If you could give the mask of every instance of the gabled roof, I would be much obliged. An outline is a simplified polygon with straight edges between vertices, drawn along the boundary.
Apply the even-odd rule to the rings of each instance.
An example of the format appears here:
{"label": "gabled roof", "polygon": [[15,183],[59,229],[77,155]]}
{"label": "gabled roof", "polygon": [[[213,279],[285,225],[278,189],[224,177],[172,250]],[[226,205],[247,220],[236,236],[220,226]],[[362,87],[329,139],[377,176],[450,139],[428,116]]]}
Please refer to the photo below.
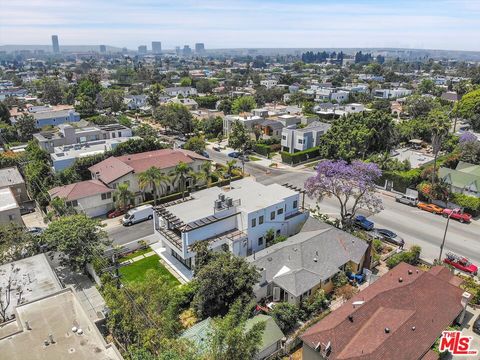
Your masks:
{"label": "gabled roof", "polygon": [[246,331],[250,330],[254,325],[261,322],[265,322],[265,329],[262,334],[261,341],[258,352],[260,353],[271,346],[279,341],[284,337],[283,333],[276,323],[272,317],[264,314],[259,314],[252,318],[247,320],[245,326]]}
{"label": "gabled roof", "polygon": [[128,165],[117,158],[113,157],[110,157],[90,167],[89,170],[92,174],[95,174],[97,179],[100,179],[103,183],[108,184],[112,182],[125,175],[134,171],[134,169]]}
{"label": "gabled roof", "polygon": [[[427,273],[406,263],[401,263],[319,322],[308,329],[301,337],[305,344],[312,348],[320,344],[322,351],[329,342],[331,345],[330,360],[343,359],[347,360],[420,359],[425,355],[444,329],[452,323],[464,308],[461,303],[463,290],[456,285],[455,277],[447,268],[435,267]],[[389,332],[384,331],[388,328]]]}
{"label": "gabled roof", "polygon": [[460,188],[467,188],[472,191],[480,191],[480,166],[464,162],[459,162],[455,170],[443,167],[439,169],[439,177],[443,179],[453,186]]}
{"label": "gabled roof", "polygon": [[106,186],[98,180],[87,180],[63,186],[56,187],[48,191],[49,195],[53,198],[58,197],[69,201],[76,200],[87,197],[104,193],[112,192],[115,191]]}

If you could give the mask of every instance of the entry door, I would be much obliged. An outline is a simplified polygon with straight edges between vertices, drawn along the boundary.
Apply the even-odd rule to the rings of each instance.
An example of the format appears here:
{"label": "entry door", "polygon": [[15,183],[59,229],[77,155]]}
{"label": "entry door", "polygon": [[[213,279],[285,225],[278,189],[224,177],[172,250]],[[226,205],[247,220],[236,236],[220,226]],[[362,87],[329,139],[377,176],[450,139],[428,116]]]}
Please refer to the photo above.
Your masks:
{"label": "entry door", "polygon": [[280,301],[280,289],[281,291],[280,287],[274,287],[273,290],[273,301],[276,302]]}

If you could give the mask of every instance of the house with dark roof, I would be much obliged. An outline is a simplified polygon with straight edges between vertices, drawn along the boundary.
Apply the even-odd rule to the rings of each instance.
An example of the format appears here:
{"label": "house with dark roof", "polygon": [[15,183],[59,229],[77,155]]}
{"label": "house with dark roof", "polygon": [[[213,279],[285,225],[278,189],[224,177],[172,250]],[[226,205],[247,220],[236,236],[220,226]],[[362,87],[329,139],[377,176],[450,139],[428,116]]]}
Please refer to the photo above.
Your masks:
{"label": "house with dark roof", "polygon": [[[138,175],[152,167],[158,168],[165,174],[170,174],[181,161],[186,164],[195,172],[199,172],[203,164],[210,160],[192,151],[180,149],[163,149],[141,153],[124,155],[117,157],[110,157],[90,167],[89,170],[92,175],[92,179],[98,180],[107,186],[112,189],[116,189],[119,184],[126,183],[129,185],[129,190],[135,194],[135,203],[137,204],[143,201],[144,192],[151,193],[152,189],[148,188],[144,189],[140,188],[138,179]],[[175,191],[178,187],[178,182],[173,181],[157,190],[161,195]],[[187,177],[186,185],[187,189],[193,185],[193,180]]]}
{"label": "house with dark roof", "polygon": [[115,191],[98,180],[87,180],[53,188],[48,191],[51,198],[60,198],[64,200],[67,206],[71,206],[78,212],[82,212],[91,217],[94,217],[104,215],[113,209],[114,205],[112,193]]}
{"label": "house with dark roof", "polygon": [[310,217],[303,226],[300,232],[284,241],[266,248],[248,257],[247,260],[259,270],[261,278],[255,289],[257,300],[266,299],[276,301],[287,301],[291,303],[298,304],[319,289],[329,292],[333,290],[332,278],[342,270],[350,269],[356,273],[362,271],[365,262],[369,262],[369,245],[364,241],[348,233]]}
{"label": "house with dark roof", "polygon": [[435,266],[427,272],[406,263],[401,263],[320,321],[309,328],[300,336],[303,342],[303,360],[327,359],[332,360],[380,360],[389,359],[422,360],[431,358],[432,352],[431,347],[447,327],[457,322],[462,322],[471,295],[460,288],[462,280],[454,275],[447,267]]}

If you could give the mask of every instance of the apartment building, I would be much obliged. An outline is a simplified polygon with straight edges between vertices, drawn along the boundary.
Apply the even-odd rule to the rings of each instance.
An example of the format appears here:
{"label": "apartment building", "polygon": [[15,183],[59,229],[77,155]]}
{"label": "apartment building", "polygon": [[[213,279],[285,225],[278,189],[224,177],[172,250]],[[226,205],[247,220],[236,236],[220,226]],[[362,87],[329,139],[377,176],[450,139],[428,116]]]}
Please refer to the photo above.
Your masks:
{"label": "apartment building", "polygon": [[320,139],[328,130],[332,126],[329,124],[315,121],[304,128],[297,128],[296,125],[283,128],[281,142],[282,150],[291,153],[307,150],[311,148],[319,145]]}

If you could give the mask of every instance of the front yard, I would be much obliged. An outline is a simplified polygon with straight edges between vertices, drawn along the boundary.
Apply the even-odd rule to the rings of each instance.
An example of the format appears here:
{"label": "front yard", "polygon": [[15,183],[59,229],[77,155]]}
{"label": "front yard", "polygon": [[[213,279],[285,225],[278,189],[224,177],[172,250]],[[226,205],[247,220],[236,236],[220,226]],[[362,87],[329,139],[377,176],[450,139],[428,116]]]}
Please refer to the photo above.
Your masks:
{"label": "front yard", "polygon": [[146,277],[146,272],[151,269],[155,271],[159,275],[165,277],[172,286],[176,286],[180,284],[178,280],[159,262],[160,259],[158,255],[152,255],[123,267],[119,269],[122,281],[129,283],[144,282]]}

